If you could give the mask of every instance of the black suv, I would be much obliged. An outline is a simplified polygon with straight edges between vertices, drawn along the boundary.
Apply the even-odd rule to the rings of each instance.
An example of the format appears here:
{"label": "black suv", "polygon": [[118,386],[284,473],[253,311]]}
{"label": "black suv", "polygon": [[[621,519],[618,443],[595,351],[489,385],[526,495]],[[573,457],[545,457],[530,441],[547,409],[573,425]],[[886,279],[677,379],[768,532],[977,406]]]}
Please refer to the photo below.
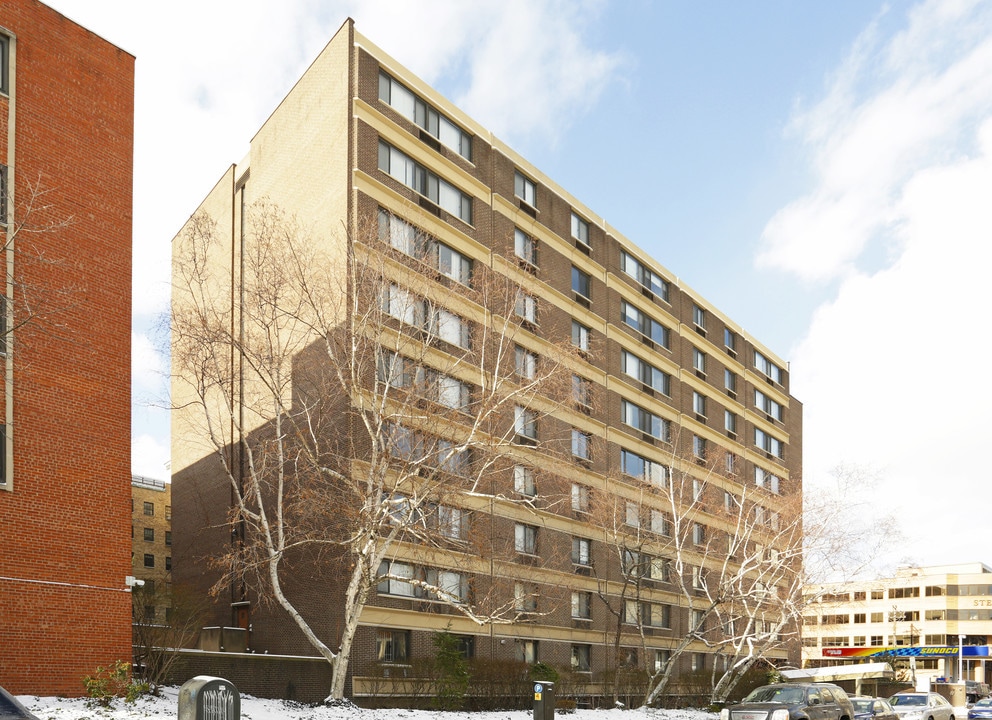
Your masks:
{"label": "black suv", "polygon": [[853,707],[845,691],[836,685],[824,683],[786,683],[762,686],[754,690],[740,703],[721,710],[720,720],[852,720],[854,716]]}

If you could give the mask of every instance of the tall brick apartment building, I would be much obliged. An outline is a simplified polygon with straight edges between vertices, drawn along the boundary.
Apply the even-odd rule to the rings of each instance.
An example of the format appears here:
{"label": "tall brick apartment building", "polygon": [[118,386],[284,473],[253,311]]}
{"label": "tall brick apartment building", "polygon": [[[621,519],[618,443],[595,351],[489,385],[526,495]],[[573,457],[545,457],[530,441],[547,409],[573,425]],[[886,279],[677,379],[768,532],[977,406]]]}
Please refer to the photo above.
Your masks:
{"label": "tall brick apartment building", "polygon": [[[252,251],[243,220],[256,201],[266,199],[297,218],[333,258],[381,264],[390,284],[380,297],[389,331],[424,340],[438,363],[457,357],[470,364],[488,317],[471,298],[479,277],[496,277],[516,288],[515,305],[503,316],[515,329],[516,376],[526,379],[557,338],[572,346],[573,403],[535,421],[528,406],[507,407],[505,425],[514,429],[512,464],[487,474],[487,494],[454,496],[444,532],[454,541],[427,554],[416,543],[400,541],[379,569],[392,577],[377,583],[362,617],[351,661],[353,695],[367,692],[371,675],[405,676],[416,659],[432,654],[430,631],[451,627],[467,653],[480,660],[541,662],[588,677],[592,687],[619,663],[614,643],[619,623],[623,662],[650,671],[666,664],[679,641],[693,635],[696,614],[671,580],[671,524],[664,496],[674,474],[692,481],[691,512],[680,517],[686,540],[684,575],[694,588],[729,555],[715,550],[727,532],[727,516],[745,494],[757,499],[752,516],[763,518],[768,532],[757,528],[748,548],[775,534],[779,511],[800,498],[802,405],[789,393],[789,372],[784,362],[579,201],[356,31],[348,20],[251,141],[249,156],[226,171],[199,208],[225,242],[210,258],[210,291],[238,313],[238,288]],[[218,579],[217,568],[203,561],[228,550],[240,529],[228,526],[232,486],[207,455],[199,409],[173,413],[174,581],[209,587]],[[259,653],[316,654],[287,616],[236,585],[210,622],[250,629],[249,645]],[[341,625],[341,596],[348,579],[332,566],[316,567],[290,584],[296,604],[328,645],[336,646]],[[518,612],[513,622],[479,626],[403,578],[426,578],[459,599],[488,588]],[[615,500],[627,504],[618,534],[649,538],[621,557],[594,509]],[[439,412],[464,421],[480,388],[450,377]],[[675,673],[705,673],[726,660],[700,639],[680,659]],[[499,562],[482,563],[467,542],[507,548]],[[466,517],[487,535],[468,541],[451,520]],[[621,596],[624,577],[643,577],[636,600]],[[192,385],[173,381],[173,403],[185,407]],[[457,489],[465,464],[441,461]],[[544,457],[533,449],[551,438],[562,452]],[[180,311],[192,301],[177,283],[172,302]],[[186,230],[174,242],[174,259],[185,254]],[[332,262],[325,274],[344,278],[349,270]],[[407,368],[418,377],[436,377],[436,368]],[[772,656],[784,660],[791,652],[781,646]]]}
{"label": "tall brick apartment building", "polygon": [[131,574],[129,531],[130,483],[130,342],[134,57],[35,0],[1,0],[0,7],[0,215],[4,225],[4,329],[0,471],[0,685],[13,693],[82,694],[81,678],[103,664],[130,657],[130,598],[124,579]]}

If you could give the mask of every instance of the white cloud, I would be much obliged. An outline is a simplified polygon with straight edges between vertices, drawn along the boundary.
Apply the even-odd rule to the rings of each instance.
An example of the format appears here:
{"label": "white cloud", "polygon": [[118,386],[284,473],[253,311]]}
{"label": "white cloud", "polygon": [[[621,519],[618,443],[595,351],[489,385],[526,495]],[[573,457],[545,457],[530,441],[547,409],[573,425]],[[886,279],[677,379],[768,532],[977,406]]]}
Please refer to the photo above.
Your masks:
{"label": "white cloud", "polygon": [[883,44],[875,24],[861,36],[851,54],[832,79],[824,97],[807,110],[799,110],[789,126],[810,154],[815,187],[777,212],[765,227],[758,259],[759,265],[785,270],[811,281],[824,281],[857,271],[858,260],[869,246],[880,245],[891,252],[902,210],[896,205],[905,186],[920,169],[958,157],[969,149],[974,126],[992,110],[992,13],[989,6],[970,2],[927,2],[911,11],[907,28]]}
{"label": "white cloud", "polygon": [[132,474],[163,480],[168,480],[170,476],[169,464],[170,454],[168,439],[145,434],[132,438],[131,450],[132,454],[131,469]]}

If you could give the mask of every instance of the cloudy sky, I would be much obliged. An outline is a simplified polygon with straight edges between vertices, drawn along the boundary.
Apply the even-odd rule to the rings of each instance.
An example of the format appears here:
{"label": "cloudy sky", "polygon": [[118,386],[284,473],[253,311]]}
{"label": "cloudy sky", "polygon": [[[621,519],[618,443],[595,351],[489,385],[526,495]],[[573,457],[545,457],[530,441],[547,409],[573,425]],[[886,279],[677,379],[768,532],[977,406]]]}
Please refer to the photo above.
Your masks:
{"label": "cloudy sky", "polygon": [[990,447],[992,383],[978,382],[974,367],[989,346],[974,332],[990,304],[983,289],[992,243],[992,3],[973,0],[801,3],[785,0],[682,2],[671,0],[344,0],[222,1],[49,0],[50,5],[136,56],[133,471],[155,477],[167,477],[168,442],[161,321],[167,307],[169,240],[228,165],[242,158],[255,131],[348,15],[359,30],[458,104],[792,364],[792,392],[805,403],[804,461],[807,492],[832,484],[830,469],[845,462],[874,470],[879,480],[852,504],[852,516],[864,520],[894,512],[907,538],[890,548],[886,563],[992,561],[980,533],[992,508],[989,471],[975,455]]}

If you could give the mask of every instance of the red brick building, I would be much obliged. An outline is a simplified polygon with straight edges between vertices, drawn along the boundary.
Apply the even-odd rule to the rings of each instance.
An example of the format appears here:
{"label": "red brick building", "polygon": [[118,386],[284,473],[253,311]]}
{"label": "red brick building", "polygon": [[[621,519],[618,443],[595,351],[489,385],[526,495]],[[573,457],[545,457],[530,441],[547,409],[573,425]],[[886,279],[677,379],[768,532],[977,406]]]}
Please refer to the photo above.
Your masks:
{"label": "red brick building", "polygon": [[125,580],[130,573],[130,342],[134,57],[35,0],[0,0],[0,211],[5,242],[0,261],[5,271],[0,422],[2,433],[0,476],[0,685],[14,693],[82,695],[82,676],[105,664],[130,657],[130,599]]}

